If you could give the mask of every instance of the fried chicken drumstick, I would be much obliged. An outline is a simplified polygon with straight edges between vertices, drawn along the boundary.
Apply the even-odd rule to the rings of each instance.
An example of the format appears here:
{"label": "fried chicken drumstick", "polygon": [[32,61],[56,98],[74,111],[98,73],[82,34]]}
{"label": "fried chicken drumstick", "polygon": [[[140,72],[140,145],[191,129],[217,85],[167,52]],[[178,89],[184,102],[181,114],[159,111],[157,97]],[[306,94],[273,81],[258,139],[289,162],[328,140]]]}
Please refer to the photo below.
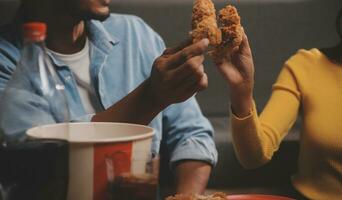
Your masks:
{"label": "fried chicken drumstick", "polygon": [[219,59],[220,60],[231,53],[234,48],[239,47],[242,41],[243,34],[243,29],[241,25],[241,20],[236,8],[234,6],[228,5],[224,8],[220,10],[218,16],[218,20],[216,20],[216,11],[213,2],[210,0],[195,0],[194,3],[192,17],[192,27],[191,36],[194,44],[204,38],[209,38],[210,44],[213,48],[209,52],[209,54],[213,59],[216,63]]}
{"label": "fried chicken drumstick", "polygon": [[215,46],[219,45],[221,42],[221,32],[218,27],[217,25],[216,16],[216,11],[213,2],[210,0],[195,0],[194,3],[192,17],[192,30],[190,34],[194,43],[195,43],[205,38],[208,38],[210,42],[210,45]]}
{"label": "fried chicken drumstick", "polygon": [[193,195],[183,195],[181,194],[166,198],[166,200],[227,200],[227,195],[223,193],[215,193],[215,194],[207,196]]}
{"label": "fried chicken drumstick", "polygon": [[243,36],[244,32],[242,27],[241,24],[241,19],[235,7],[230,5],[227,5],[226,7],[219,11],[218,19],[222,36],[222,41],[220,45],[216,46],[216,47],[210,54],[214,61],[217,62],[231,53],[235,48],[239,47],[242,41]]}

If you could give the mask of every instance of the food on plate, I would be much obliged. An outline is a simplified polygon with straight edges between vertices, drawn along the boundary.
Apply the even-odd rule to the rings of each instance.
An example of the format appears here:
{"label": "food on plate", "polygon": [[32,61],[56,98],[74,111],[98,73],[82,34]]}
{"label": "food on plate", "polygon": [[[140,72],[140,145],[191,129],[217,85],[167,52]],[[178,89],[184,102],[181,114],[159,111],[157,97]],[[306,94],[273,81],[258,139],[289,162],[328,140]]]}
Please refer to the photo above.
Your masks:
{"label": "food on plate", "polygon": [[179,194],[174,196],[168,197],[167,196],[166,200],[227,200],[227,195],[223,193],[216,193],[214,194],[205,196],[201,195],[189,195]]}
{"label": "food on plate", "polygon": [[216,11],[213,2],[210,0],[195,0],[193,8],[192,19],[192,30],[190,34],[192,38],[194,44],[195,43],[205,38],[208,38],[212,46],[216,46],[220,44],[221,42],[221,32],[217,25],[216,15]]}

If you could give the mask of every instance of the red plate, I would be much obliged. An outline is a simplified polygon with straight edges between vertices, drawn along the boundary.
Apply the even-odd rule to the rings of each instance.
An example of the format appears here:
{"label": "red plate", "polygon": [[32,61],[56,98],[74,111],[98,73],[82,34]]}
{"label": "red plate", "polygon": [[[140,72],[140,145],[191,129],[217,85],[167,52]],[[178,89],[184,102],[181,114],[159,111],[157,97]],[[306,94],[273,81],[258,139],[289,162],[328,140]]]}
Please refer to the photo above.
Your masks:
{"label": "red plate", "polygon": [[296,200],[291,198],[279,196],[267,195],[257,195],[251,194],[248,194],[244,195],[231,195],[227,196],[227,200]]}

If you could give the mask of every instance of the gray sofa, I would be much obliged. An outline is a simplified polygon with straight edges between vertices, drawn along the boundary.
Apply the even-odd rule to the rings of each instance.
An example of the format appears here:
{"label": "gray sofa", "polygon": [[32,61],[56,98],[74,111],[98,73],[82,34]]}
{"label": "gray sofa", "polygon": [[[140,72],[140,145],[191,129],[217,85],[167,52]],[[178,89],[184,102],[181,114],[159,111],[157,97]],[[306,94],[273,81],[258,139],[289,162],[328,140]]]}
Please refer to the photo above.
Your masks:
{"label": "gray sofa", "polygon": [[[323,47],[335,45],[338,41],[338,37],[334,25],[336,15],[342,4],[342,0],[241,0],[239,4],[234,1],[229,1],[236,5],[242,17],[242,23],[249,37],[254,56],[256,69],[256,78],[255,97],[258,109],[261,110],[267,101],[271,91],[271,87],[285,60],[301,48],[309,49],[315,47]],[[286,138],[280,149],[277,153],[274,160],[260,169],[247,171],[239,165],[234,154],[229,133],[228,114],[229,107],[228,88],[210,61],[207,61],[205,66],[209,77],[209,89],[197,95],[198,100],[204,113],[211,121],[216,131],[215,139],[219,153],[219,162],[212,175],[209,188],[225,190],[233,193],[248,192],[280,193],[281,188],[287,185],[291,175],[296,169],[296,163],[298,151],[298,144],[300,121],[297,122],[294,128]],[[138,15],[154,28],[165,40],[168,46],[175,45],[188,36],[192,5],[192,0],[113,0],[111,7],[113,12]],[[5,16],[0,23],[10,19],[17,5],[16,1],[0,0],[0,14]],[[217,8],[224,7],[225,0],[216,0]],[[163,177],[163,183],[168,184],[171,177]]]}

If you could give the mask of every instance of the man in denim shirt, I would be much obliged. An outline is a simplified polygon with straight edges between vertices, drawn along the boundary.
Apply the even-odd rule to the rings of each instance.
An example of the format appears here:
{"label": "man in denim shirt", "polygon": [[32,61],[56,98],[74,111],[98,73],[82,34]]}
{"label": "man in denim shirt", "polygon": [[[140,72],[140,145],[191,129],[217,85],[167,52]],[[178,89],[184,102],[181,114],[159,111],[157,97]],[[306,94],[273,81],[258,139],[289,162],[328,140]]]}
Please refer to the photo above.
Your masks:
{"label": "man in denim shirt", "polygon": [[[44,21],[48,27],[48,36],[46,42],[49,54],[52,59],[57,71],[66,87],[66,93],[72,121],[124,122],[151,125],[157,132],[153,142],[153,153],[159,153],[161,139],[165,141],[170,157],[170,165],[175,172],[176,188],[178,193],[203,193],[207,183],[211,168],[217,162],[217,153],[213,139],[213,130],[207,119],[203,116],[193,95],[207,87],[207,78],[203,68],[204,53],[208,46],[208,40],[205,39],[195,44],[184,43],[178,47],[165,49],[164,43],[160,36],[140,19],[134,16],[114,14],[109,13],[109,0],[31,0],[23,1],[17,17],[17,22],[1,30],[0,45],[0,87],[1,95],[10,95],[11,102],[1,101],[1,109],[5,108],[11,112],[1,112],[0,117],[1,128],[4,135],[0,136],[9,141],[19,141],[23,139],[25,130],[39,124],[48,124],[55,123],[53,116],[44,109],[44,105],[34,91],[29,90],[22,92],[12,90],[8,92],[4,89],[14,73],[12,81],[20,84],[22,74],[14,70],[20,56],[21,41],[18,27],[19,22],[32,21]],[[97,99],[97,103],[89,103],[82,94],[78,78],[85,76],[85,83],[93,89],[93,93],[84,90]],[[72,62],[68,65],[68,57],[74,60],[85,48],[86,53],[83,58]],[[84,67],[83,72],[77,72],[80,67]],[[79,66],[85,61],[85,66]],[[31,95],[25,95],[28,91]]]}

